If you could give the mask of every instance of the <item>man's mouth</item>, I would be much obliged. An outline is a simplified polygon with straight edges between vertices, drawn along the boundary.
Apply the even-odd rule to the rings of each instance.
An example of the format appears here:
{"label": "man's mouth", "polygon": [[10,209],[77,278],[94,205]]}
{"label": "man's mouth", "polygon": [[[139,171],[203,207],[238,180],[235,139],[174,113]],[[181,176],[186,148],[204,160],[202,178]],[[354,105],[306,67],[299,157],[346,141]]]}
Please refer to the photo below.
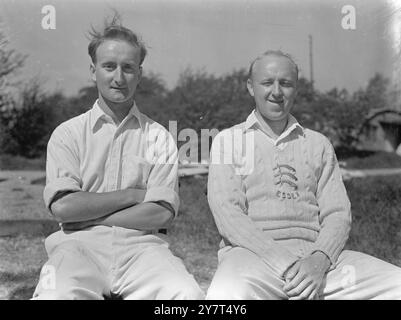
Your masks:
{"label": "man's mouth", "polygon": [[110,87],[113,89],[118,90],[123,90],[127,88],[123,87]]}
{"label": "man's mouth", "polygon": [[268,99],[266,100],[272,103],[279,104],[281,104],[285,101],[283,100],[272,100]]}

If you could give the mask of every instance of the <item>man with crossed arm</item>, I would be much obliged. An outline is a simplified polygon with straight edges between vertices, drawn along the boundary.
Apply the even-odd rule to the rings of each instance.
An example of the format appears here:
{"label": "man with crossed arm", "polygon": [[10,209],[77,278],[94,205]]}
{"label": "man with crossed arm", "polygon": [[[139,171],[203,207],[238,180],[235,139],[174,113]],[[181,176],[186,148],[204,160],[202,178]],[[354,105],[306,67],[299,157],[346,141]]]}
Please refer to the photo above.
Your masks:
{"label": "man with crossed arm", "polygon": [[[46,239],[46,248],[49,258],[42,270],[41,277],[32,299],[102,299],[106,297],[118,296],[124,299],[201,299],[204,295],[193,277],[187,271],[182,261],[171,253],[165,240],[158,230],[168,226],[178,211],[178,166],[177,149],[173,139],[166,129],[140,112],[135,103],[135,92],[142,75],[142,63],[146,54],[145,46],[132,31],[119,24],[116,18],[100,32],[93,30],[88,50],[92,62],[90,66],[91,75],[98,88],[99,97],[89,111],[65,122],[55,129],[48,144],[46,173],[47,177],[44,200],[47,207],[60,223],[62,230],[55,232]],[[49,281],[49,276],[55,277]]]}
{"label": "man with crossed arm", "polygon": [[[206,299],[401,299],[401,268],[365,254],[343,249],[349,234],[351,223],[350,203],[343,182],[334,150],[328,139],[319,133],[302,127],[290,113],[297,93],[298,67],[290,56],[279,51],[267,51],[252,62],[247,83],[248,91],[254,99],[256,107],[246,121],[218,134],[212,145],[208,184],[208,200],[219,231],[222,237],[221,248],[218,253],[219,265],[208,291]],[[249,156],[243,157],[244,150]]]}

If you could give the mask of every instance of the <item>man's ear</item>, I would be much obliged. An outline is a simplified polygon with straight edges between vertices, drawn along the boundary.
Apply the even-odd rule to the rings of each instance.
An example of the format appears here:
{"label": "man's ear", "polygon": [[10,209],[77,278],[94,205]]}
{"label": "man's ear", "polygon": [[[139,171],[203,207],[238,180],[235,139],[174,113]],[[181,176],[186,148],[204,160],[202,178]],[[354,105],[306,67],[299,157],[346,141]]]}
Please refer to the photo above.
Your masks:
{"label": "man's ear", "polygon": [[91,78],[95,83],[96,81],[96,72],[95,74],[96,68],[95,66],[92,62],[90,65],[90,70]]}
{"label": "man's ear", "polygon": [[142,78],[143,70],[142,66],[139,66],[138,82],[139,83],[140,82]]}
{"label": "man's ear", "polygon": [[253,98],[254,96],[254,92],[252,82],[253,81],[249,78],[248,77],[247,84],[247,88],[249,93]]}

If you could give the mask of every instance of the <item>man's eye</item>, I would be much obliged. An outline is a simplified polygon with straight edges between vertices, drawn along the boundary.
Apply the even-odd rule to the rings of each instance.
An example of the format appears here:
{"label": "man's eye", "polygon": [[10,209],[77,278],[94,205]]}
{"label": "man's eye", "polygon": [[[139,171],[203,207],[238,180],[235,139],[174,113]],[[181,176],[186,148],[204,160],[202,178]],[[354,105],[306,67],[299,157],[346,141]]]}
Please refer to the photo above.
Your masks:
{"label": "man's eye", "polygon": [[107,70],[113,70],[114,68],[115,67],[111,64],[105,64],[107,65],[103,65],[103,68]]}
{"label": "man's eye", "polygon": [[124,66],[123,69],[124,71],[130,73],[134,73],[135,69],[135,67],[130,65],[126,65],[128,66]]}
{"label": "man's eye", "polygon": [[268,86],[269,86],[273,84],[273,82],[271,81],[266,81],[261,83],[263,84],[261,85]]}
{"label": "man's eye", "polygon": [[292,87],[293,86],[292,82],[291,82],[283,81],[285,82],[281,82],[280,85],[284,87]]}

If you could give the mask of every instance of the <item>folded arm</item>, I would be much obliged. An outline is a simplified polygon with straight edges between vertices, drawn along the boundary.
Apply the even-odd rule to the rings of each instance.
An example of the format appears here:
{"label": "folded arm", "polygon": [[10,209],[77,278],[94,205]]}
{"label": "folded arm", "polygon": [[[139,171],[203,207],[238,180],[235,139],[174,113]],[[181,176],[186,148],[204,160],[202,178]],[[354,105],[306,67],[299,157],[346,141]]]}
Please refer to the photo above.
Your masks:
{"label": "folded arm", "polygon": [[82,183],[80,176],[78,151],[74,144],[74,140],[68,137],[68,130],[59,129],[51,138],[48,145],[47,164],[47,181],[44,193],[45,204],[58,221],[62,223],[63,229],[75,230],[84,228],[93,225],[99,225],[118,226],[132,229],[153,230],[167,227],[173,217],[177,214],[179,202],[178,195],[178,160],[176,146],[170,134],[156,134],[154,162],[147,181],[146,190],[131,188],[102,193],[94,192],[86,192],[81,189]]}
{"label": "folded arm", "polygon": [[122,227],[129,229],[144,230],[155,230],[165,228],[167,228],[173,219],[174,215],[173,211],[168,207],[170,206],[161,203],[145,202],[116,212],[112,214],[92,220],[80,222],[67,223],[63,224],[63,230],[79,230],[90,226],[97,225],[115,226]]}
{"label": "folded arm", "polygon": [[50,205],[51,211],[58,221],[62,223],[78,222],[92,220],[106,216],[124,209],[128,209],[142,202],[145,196],[146,190],[134,189],[128,189],[102,193],[88,192],[81,191],[60,193],[56,194]]}

